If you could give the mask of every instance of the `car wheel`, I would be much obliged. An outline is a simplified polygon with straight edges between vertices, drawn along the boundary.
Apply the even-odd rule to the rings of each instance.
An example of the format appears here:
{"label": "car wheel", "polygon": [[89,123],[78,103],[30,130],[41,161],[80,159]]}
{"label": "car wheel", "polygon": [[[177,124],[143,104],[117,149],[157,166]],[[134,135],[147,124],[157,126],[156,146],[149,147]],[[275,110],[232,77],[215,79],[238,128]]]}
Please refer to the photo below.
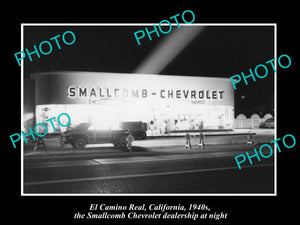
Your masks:
{"label": "car wheel", "polygon": [[85,139],[83,138],[78,138],[75,142],[74,144],[76,149],[84,149],[87,143]]}

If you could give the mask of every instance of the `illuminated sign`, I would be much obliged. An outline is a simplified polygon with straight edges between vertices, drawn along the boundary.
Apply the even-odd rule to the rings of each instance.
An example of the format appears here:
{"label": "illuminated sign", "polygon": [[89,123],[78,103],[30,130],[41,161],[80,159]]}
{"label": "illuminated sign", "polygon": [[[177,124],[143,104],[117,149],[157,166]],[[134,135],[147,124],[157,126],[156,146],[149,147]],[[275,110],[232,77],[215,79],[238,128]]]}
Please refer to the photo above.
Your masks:
{"label": "illuminated sign", "polygon": [[211,99],[220,100],[223,98],[224,90],[181,90],[163,89],[156,92],[150,91],[146,89],[138,89],[116,88],[112,88],[90,87],[81,87],[69,86],[68,89],[68,97],[71,98],[77,98],[75,97],[82,98],[148,98],[151,96],[157,96],[162,99],[175,99],[173,98],[182,99]]}
{"label": "illuminated sign", "polygon": [[68,87],[68,97],[73,98],[77,97],[80,98],[109,98],[147,98],[148,94],[146,89],[132,89],[132,90],[124,88],[110,88],[90,87],[91,88],[83,87],[77,87],[72,86]]}
{"label": "illuminated sign", "polygon": [[163,75],[141,74],[115,73],[84,72],[78,71],[54,72],[33,74],[32,76],[36,81],[36,105],[59,104],[101,104],[105,105],[114,104],[137,104],[143,107],[170,105],[176,105],[180,106],[187,105],[204,104],[217,106],[234,106],[234,93],[230,78],[201,77],[193,76],[179,76]]}

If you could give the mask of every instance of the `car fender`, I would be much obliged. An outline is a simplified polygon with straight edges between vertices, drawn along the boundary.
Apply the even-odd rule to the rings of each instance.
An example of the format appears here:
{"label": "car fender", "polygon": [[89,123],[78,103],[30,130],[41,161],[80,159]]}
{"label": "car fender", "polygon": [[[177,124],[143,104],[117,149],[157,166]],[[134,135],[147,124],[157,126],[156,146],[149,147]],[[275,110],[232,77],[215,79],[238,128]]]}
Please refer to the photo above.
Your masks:
{"label": "car fender", "polygon": [[84,138],[86,141],[86,143],[89,143],[89,139],[87,135],[83,134],[72,134],[71,136],[71,140],[69,141],[74,140],[75,140],[79,138]]}

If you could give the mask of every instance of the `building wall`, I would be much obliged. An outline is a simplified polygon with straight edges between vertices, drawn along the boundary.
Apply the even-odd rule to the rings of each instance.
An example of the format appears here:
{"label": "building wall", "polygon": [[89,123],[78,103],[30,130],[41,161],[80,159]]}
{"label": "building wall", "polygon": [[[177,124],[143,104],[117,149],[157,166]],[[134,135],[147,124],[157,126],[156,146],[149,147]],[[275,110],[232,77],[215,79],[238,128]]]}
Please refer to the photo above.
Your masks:
{"label": "building wall", "polygon": [[234,128],[237,129],[250,129],[259,128],[260,124],[268,119],[273,117],[272,115],[268,113],[269,114],[265,114],[264,117],[260,118],[258,114],[252,114],[248,119],[244,114],[240,114],[235,118],[234,123]]}
{"label": "building wall", "polygon": [[32,74],[32,77],[35,81],[36,122],[43,122],[47,119],[65,112],[70,115],[74,126],[82,122],[92,122],[100,124],[104,128],[117,128],[118,123],[122,121],[136,121],[140,120],[149,124],[149,128],[153,129],[157,132],[167,132],[178,129],[190,129],[194,130],[207,128],[212,129],[232,129],[234,116],[234,94],[232,85],[229,79],[225,78],[196,77],[188,76],[151,75],[141,74],[111,73],[81,72],[53,72],[47,73]]}

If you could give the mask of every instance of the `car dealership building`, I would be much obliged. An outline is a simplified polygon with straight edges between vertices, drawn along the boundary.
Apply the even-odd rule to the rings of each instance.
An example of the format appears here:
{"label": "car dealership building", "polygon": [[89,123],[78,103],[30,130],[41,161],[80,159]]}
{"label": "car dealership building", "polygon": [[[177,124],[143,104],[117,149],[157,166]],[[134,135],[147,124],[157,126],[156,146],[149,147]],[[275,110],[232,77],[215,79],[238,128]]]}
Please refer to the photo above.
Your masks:
{"label": "car dealership building", "polygon": [[[62,113],[67,113],[71,118],[71,126],[76,126],[81,123],[90,122],[94,124],[97,129],[119,129],[120,122],[135,121],[140,121],[148,123],[148,130],[157,134],[163,134],[178,130],[225,129],[232,129],[234,120],[234,94],[233,87],[229,78],[220,78],[208,77],[161,75],[120,73],[65,71],[54,72],[36,73],[31,75],[31,78],[35,80],[35,117],[36,123],[44,122],[48,119],[54,117]],[[53,120],[56,130],[59,131],[60,127],[57,121]],[[48,132],[53,132],[52,124],[49,124]]]}

